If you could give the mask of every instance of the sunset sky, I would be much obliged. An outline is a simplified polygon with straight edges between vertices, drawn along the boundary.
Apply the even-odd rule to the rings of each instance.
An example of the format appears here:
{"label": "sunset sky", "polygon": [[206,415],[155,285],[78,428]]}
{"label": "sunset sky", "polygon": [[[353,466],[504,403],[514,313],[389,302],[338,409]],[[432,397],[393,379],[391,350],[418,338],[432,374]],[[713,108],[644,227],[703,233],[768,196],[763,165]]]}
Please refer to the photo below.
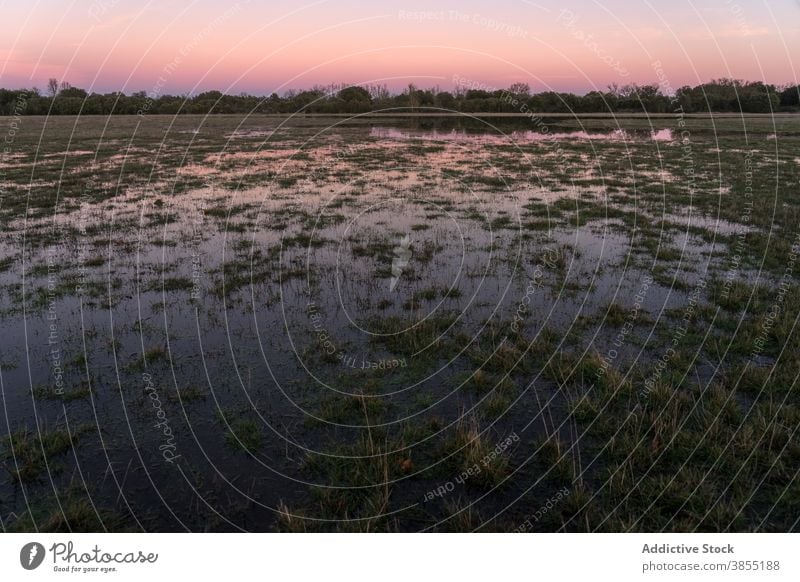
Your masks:
{"label": "sunset sky", "polygon": [[456,78],[493,87],[506,87],[515,81],[527,82],[535,92],[550,89],[582,93],[613,84],[657,82],[653,63],[660,60],[667,83],[674,88],[723,76],[781,84],[798,80],[791,58],[800,55],[800,0],[678,0],[667,2],[620,0],[590,1],[517,0],[337,1],[242,0],[231,4],[206,0],[130,1],[0,0],[0,87],[44,87],[51,76],[95,92],[142,91],[178,94],[217,89],[230,93],[266,94],[330,83],[385,83],[395,91],[410,83],[451,89]]}

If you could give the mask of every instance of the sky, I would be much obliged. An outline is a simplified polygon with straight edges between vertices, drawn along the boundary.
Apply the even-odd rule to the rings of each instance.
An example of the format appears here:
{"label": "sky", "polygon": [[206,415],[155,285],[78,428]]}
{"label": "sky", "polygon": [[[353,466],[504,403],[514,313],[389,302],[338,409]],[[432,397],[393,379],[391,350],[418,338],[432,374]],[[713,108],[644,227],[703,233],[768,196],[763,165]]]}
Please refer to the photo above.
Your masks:
{"label": "sky", "polygon": [[797,83],[800,64],[800,0],[534,0],[394,0],[245,0],[222,2],[203,0],[0,0],[0,86],[8,88],[45,87],[51,77],[94,92],[143,91],[153,94],[194,94],[206,90],[263,95],[333,83],[386,85],[395,92],[411,84],[448,90],[456,86],[504,88],[515,82],[528,83],[533,91],[555,90],[582,93],[616,84],[660,82],[667,92],[722,76],[778,84]]}

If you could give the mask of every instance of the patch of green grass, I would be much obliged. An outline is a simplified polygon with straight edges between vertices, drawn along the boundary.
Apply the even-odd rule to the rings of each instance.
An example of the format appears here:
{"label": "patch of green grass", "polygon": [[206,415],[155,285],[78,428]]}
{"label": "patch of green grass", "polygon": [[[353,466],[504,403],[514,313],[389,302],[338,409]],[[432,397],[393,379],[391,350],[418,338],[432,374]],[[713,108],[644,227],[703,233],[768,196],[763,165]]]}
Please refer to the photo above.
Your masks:
{"label": "patch of green grass", "polygon": [[225,434],[225,440],[228,446],[235,449],[239,449],[251,452],[257,451],[262,447],[263,441],[262,433],[258,423],[250,419],[240,419],[232,422],[229,429]]}
{"label": "patch of green grass", "polygon": [[372,318],[367,322],[374,335],[370,338],[372,342],[383,346],[391,352],[396,354],[409,356],[426,348],[429,349],[448,346],[450,342],[445,332],[452,327],[456,320],[455,315],[444,314],[417,319],[394,316],[382,318]]}
{"label": "patch of green grass", "polygon": [[65,493],[61,493],[58,499],[52,498],[38,499],[28,506],[28,510],[21,514],[17,520],[7,524],[9,532],[74,533],[121,532],[132,529],[129,521],[116,512],[100,507],[87,496],[87,492],[81,488],[72,487]]}
{"label": "patch of green grass", "polygon": [[467,476],[467,481],[483,488],[492,488],[498,486],[504,479],[509,472],[510,462],[509,450],[504,451],[498,455],[495,451],[496,444],[492,441],[490,431],[482,431],[477,417],[462,417],[456,427],[453,435],[444,445],[443,454],[450,455],[450,464],[454,466],[454,471],[473,471]]}
{"label": "patch of green grass", "polygon": [[164,292],[187,291],[191,290],[193,288],[193,284],[192,280],[186,277],[165,277],[163,280],[153,284],[152,290],[163,290]]}
{"label": "patch of green grass", "polygon": [[[408,458],[402,451],[403,443],[390,438],[374,428],[350,445],[336,445],[329,455],[309,454],[306,459],[306,469],[316,479],[325,479],[326,483],[336,485],[336,489],[317,487],[311,489],[310,494],[314,517],[339,520],[332,526],[338,531],[350,531],[363,532],[386,531],[390,524],[386,516],[391,500],[391,481],[403,475]],[[299,522],[287,521],[289,512],[285,510],[280,527],[297,531],[300,526]],[[325,524],[307,522],[301,527],[311,528],[327,527]]]}
{"label": "patch of green grass", "polygon": [[610,303],[607,307],[601,310],[603,313],[603,323],[607,324],[614,327],[619,327],[624,324],[628,316],[628,310],[617,303]]}
{"label": "patch of green grass", "polygon": [[92,428],[87,425],[81,425],[74,429],[70,434],[65,427],[52,430],[30,431],[26,429],[20,429],[0,441],[0,456],[6,469],[14,480],[18,482],[28,482],[36,480],[46,468],[48,464],[53,471],[53,458],[69,451],[83,434]]}
{"label": "patch of green grass", "polygon": [[83,386],[66,389],[59,389],[51,385],[39,386],[34,387],[33,392],[34,398],[41,400],[61,400],[67,402],[87,398],[91,395],[91,389],[87,386]]}
{"label": "patch of green grass", "polygon": [[177,393],[170,393],[168,399],[176,402],[180,401],[185,403],[194,401],[205,400],[208,395],[204,389],[195,385],[190,385],[179,389]]}

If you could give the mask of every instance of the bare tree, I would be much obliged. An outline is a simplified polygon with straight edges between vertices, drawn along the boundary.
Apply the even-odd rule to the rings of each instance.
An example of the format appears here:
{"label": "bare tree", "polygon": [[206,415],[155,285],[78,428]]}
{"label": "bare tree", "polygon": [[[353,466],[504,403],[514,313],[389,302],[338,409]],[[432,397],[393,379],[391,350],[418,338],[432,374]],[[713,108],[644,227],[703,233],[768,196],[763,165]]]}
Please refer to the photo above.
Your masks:
{"label": "bare tree", "polygon": [[409,103],[410,107],[412,111],[418,106],[417,100],[417,88],[413,83],[409,83],[408,87]]}
{"label": "bare tree", "polygon": [[59,84],[57,78],[49,78],[47,84],[47,89],[48,93],[51,97],[55,97],[58,92],[58,88]]}
{"label": "bare tree", "polygon": [[377,102],[389,99],[391,95],[386,85],[384,84],[370,84],[365,86],[370,94],[373,100]]}
{"label": "bare tree", "polygon": [[526,96],[524,97],[530,96],[530,86],[526,83],[519,82],[512,84],[509,88],[509,92],[515,95]]}

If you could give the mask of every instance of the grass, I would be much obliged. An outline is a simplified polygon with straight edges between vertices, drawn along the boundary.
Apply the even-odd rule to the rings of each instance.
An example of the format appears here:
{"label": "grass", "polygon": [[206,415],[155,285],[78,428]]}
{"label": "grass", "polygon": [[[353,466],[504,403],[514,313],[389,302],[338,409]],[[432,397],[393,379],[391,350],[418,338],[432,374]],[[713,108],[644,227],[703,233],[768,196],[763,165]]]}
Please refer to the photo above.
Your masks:
{"label": "grass", "polygon": [[206,390],[198,386],[193,385],[189,385],[180,389],[175,393],[170,393],[168,397],[169,401],[187,403],[195,401],[203,401],[209,396]]}
{"label": "grass", "polygon": [[[482,142],[481,151],[494,168],[482,167],[453,144],[363,139],[374,122],[355,118],[320,136],[320,120],[180,116],[165,126],[166,117],[115,118],[106,126],[87,118],[26,119],[14,145],[26,163],[4,170],[3,224],[9,256],[0,261],[0,317],[8,329],[20,329],[24,317],[33,337],[47,337],[47,311],[55,301],[59,340],[85,346],[85,356],[63,362],[66,374],[91,372],[93,393],[79,383],[57,395],[45,378],[34,378],[37,410],[56,430],[28,431],[28,399],[10,408],[10,434],[0,447],[7,487],[24,485],[37,515],[18,522],[20,529],[80,530],[102,527],[84,492],[75,492],[61,518],[43,486],[46,458],[59,491],[74,472],[73,449],[92,476],[106,469],[90,442],[54,423],[63,410],[83,415],[90,396],[109,444],[153,434],[154,410],[140,395],[145,362],[173,427],[180,418],[209,429],[208,439],[226,446],[213,463],[278,512],[257,515],[227,499],[206,467],[190,465],[191,480],[221,514],[209,516],[190,506],[188,523],[223,529],[226,517],[249,528],[306,531],[506,530],[541,507],[553,491],[568,485],[570,493],[536,525],[543,531],[707,531],[788,530],[797,516],[798,410],[795,393],[800,348],[794,322],[800,310],[796,265],[788,275],[800,207],[798,166],[782,162],[779,185],[769,161],[755,155],[752,184],[743,172],[741,119],[689,119],[697,171],[690,200],[680,148],[669,144],[567,141],[553,144]],[[344,351],[372,359],[405,358],[403,369],[354,372],[337,357]],[[326,332],[336,340],[337,352],[323,354],[304,307],[310,299],[324,306]],[[535,419],[524,438],[525,466],[509,451],[482,464],[501,439]],[[789,119],[777,144],[781,160],[800,158],[800,119]],[[26,354],[11,340],[3,377],[26,386]],[[123,530],[133,522],[112,512],[118,491],[97,495],[102,522]],[[477,464],[481,468],[449,495],[424,502],[423,495]],[[192,253],[202,244],[203,299],[190,303]],[[157,483],[171,482],[170,466],[150,462],[159,443],[143,439],[140,447]],[[410,256],[397,286],[389,290],[399,240],[411,232]],[[683,221],[691,202],[691,215],[747,226],[743,235]],[[582,119],[589,129],[650,128],[623,116],[616,120]],[[699,276],[708,280],[690,320],[683,319],[688,298]],[[263,136],[226,138],[240,122],[244,131],[274,129],[286,122],[265,144]],[[44,344],[30,343],[30,367],[49,370]],[[654,280],[633,322],[634,293],[648,273]],[[153,512],[152,530],[166,525],[151,499],[137,497],[137,510]],[[74,148],[97,153],[97,164],[62,155],[68,139]],[[751,143],[766,143],[764,122],[747,119]],[[279,463],[284,479],[257,464],[242,449]],[[277,172],[274,163],[288,160],[304,142],[298,168]],[[268,438],[254,407],[287,439]],[[70,250],[55,270],[47,267],[51,248]],[[171,508],[187,491],[164,486]],[[332,146],[345,153],[333,168],[326,164]],[[518,496],[511,515],[487,520]],[[746,221],[741,214],[749,199],[772,202],[755,205]],[[56,196],[59,203],[59,229],[51,227]],[[560,119],[552,128],[575,129],[573,121]],[[220,406],[227,422],[208,422]],[[124,165],[118,156],[122,144],[131,145]],[[720,204],[719,181],[729,188]],[[10,461],[12,442],[21,465]],[[212,180],[195,169],[213,168]],[[15,245],[25,236],[25,257]],[[79,212],[91,214],[80,229]],[[257,490],[268,479],[269,495]]]}
{"label": "grass", "polygon": [[453,435],[444,445],[444,452],[450,456],[455,471],[468,471],[478,468],[467,477],[468,482],[483,488],[492,488],[498,486],[509,472],[510,460],[507,454],[494,454],[496,444],[490,440],[490,433],[482,430],[478,418],[473,416],[468,418],[462,416],[456,427]]}
{"label": "grass", "polygon": [[630,312],[617,303],[611,303],[603,310],[604,314],[602,320],[604,324],[615,327],[619,327],[624,324]]}
{"label": "grass", "polygon": [[261,449],[263,442],[263,436],[259,425],[255,420],[247,419],[239,419],[232,422],[229,429],[225,434],[225,439],[226,443],[230,448],[244,450],[252,453]]}
{"label": "grass", "polygon": [[307,416],[304,422],[308,425],[316,425],[320,423],[359,424],[364,423],[364,418],[373,419],[380,418],[389,408],[388,404],[379,396],[335,394],[331,395],[324,395],[319,399],[313,416]]}
{"label": "grass", "polygon": [[51,430],[31,431],[27,429],[20,429],[0,441],[0,459],[13,480],[20,483],[33,481],[39,479],[42,473],[49,467],[51,471],[58,470],[55,459],[70,450],[78,441],[81,435],[89,431],[91,427],[86,425],[82,425],[70,432],[65,427]]}
{"label": "grass", "polygon": [[71,388],[57,388],[51,385],[39,386],[34,387],[33,392],[34,398],[41,400],[60,400],[67,402],[88,398],[91,394],[91,389],[87,386],[83,386]]}
{"label": "grass", "polygon": [[[390,481],[404,473],[407,457],[401,453],[390,452],[402,448],[402,443],[385,437],[381,440],[379,431],[371,431],[351,445],[338,445],[334,450],[335,456],[309,454],[305,461],[306,470],[312,475],[324,478],[337,488],[317,487],[310,490],[310,503],[315,516],[337,520],[337,530],[342,531],[370,532],[387,529],[388,525],[385,514],[389,506],[391,494]],[[313,528],[315,524],[311,522],[300,523],[287,517],[288,511],[284,511],[281,526],[297,532],[300,527]]]}
{"label": "grass", "polygon": [[192,280],[186,277],[165,277],[164,280],[153,284],[153,290],[163,290],[164,292],[187,291],[191,290],[193,288],[193,284]]}
{"label": "grass", "polygon": [[446,314],[420,319],[393,316],[371,319],[368,323],[374,334],[372,338],[373,343],[383,346],[394,354],[409,356],[425,348],[433,347],[446,348],[450,342],[446,333],[456,322],[455,316]]}
{"label": "grass", "polygon": [[132,530],[123,515],[107,509],[102,509],[92,504],[85,489],[76,486],[72,486],[57,499],[49,499],[32,506],[17,519],[9,524],[6,531],[11,532],[27,532],[36,531],[44,533],[91,533],[109,531],[128,531]]}

